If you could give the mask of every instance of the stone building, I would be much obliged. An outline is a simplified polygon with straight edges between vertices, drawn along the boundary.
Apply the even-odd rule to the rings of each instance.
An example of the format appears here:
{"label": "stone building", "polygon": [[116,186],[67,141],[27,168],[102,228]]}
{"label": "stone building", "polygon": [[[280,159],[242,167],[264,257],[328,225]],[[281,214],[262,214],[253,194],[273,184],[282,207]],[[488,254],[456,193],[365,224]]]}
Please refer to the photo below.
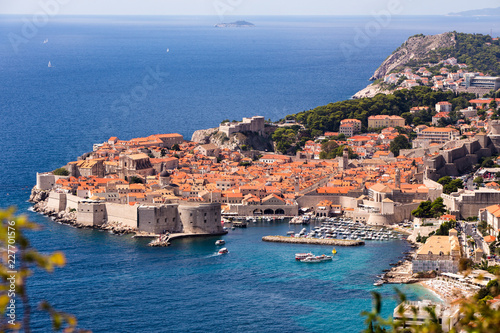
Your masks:
{"label": "stone building", "polygon": [[500,204],[495,204],[497,205],[492,205],[485,208],[482,213],[479,214],[481,220],[486,221],[489,226],[491,227],[495,235],[500,229]]}
{"label": "stone building", "polygon": [[397,127],[404,127],[405,125],[405,119],[399,116],[383,115],[377,115],[375,116],[370,116],[368,119],[368,128],[376,128]]}
{"label": "stone building", "polygon": [[104,159],[99,158],[97,159],[91,159],[78,161],[76,164],[76,170],[77,170],[76,174],[71,175],[77,177],[81,176],[85,177],[96,176],[101,178],[104,177],[105,173]]}
{"label": "stone building", "polygon": [[451,103],[446,101],[441,101],[443,102],[438,102],[435,106],[436,112],[446,112],[448,113],[452,111],[452,105]]}
{"label": "stone building", "polygon": [[442,194],[443,202],[450,213],[462,219],[468,219],[466,218],[477,216],[479,210],[486,207],[500,203],[500,191],[496,190],[489,190],[481,188],[482,189],[474,191],[464,190],[450,194],[451,195]]}
{"label": "stone building", "polygon": [[211,143],[209,144],[207,144],[201,145],[195,148],[194,151],[202,155],[207,156],[216,157],[219,155],[220,149],[215,144]]}
{"label": "stone building", "polygon": [[339,169],[344,171],[348,169],[349,167],[348,153],[349,154],[348,148],[346,145],[343,150],[343,154],[341,158],[339,160]]}
{"label": "stone building", "polygon": [[106,203],[99,201],[85,200],[79,202],[77,212],[77,223],[87,226],[98,226],[102,225],[107,222],[107,218]]}
{"label": "stone building", "polygon": [[461,253],[460,244],[458,239],[457,232],[454,228],[449,231],[449,236],[432,236],[428,238],[426,242],[417,252],[416,258],[413,262],[413,273],[432,271],[440,272],[458,273],[458,264],[461,257]]}
{"label": "stone building", "polygon": [[459,131],[455,129],[451,128],[446,128],[428,127],[420,132],[417,136],[418,141],[426,141],[430,143],[436,143],[440,144],[445,143],[449,141],[454,140],[459,137]]}
{"label": "stone building", "polygon": [[119,166],[117,170],[119,178],[125,179],[125,177],[138,176],[146,177],[147,176],[154,175],[155,171],[148,155],[141,153],[140,154],[124,155],[120,155],[119,160]]}
{"label": "stone building", "polygon": [[242,122],[231,123],[231,122],[221,124],[219,127],[219,131],[225,133],[228,138],[232,133],[249,132],[256,132],[262,135],[265,127],[265,118],[261,116],[255,116],[251,118],[243,118]]}
{"label": "stone building", "polygon": [[[140,231],[158,234],[168,231],[172,233],[203,234],[219,234],[223,232],[221,221],[221,203],[195,203],[187,202],[180,204],[145,204],[132,206],[95,200],[79,200],[77,208],[77,223],[87,226],[100,226],[108,222],[112,223],[117,222],[138,230]],[[53,198],[52,208],[56,211],[62,211],[67,210],[66,199],[67,194],[59,194],[59,196]]]}

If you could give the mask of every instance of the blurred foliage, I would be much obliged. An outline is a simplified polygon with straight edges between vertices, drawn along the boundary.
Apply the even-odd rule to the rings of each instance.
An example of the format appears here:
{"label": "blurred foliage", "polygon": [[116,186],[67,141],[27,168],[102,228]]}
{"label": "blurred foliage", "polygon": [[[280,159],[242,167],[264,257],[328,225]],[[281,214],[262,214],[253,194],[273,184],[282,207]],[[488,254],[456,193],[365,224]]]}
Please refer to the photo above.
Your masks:
{"label": "blurred foliage", "polygon": [[[1,255],[0,276],[0,311],[1,315],[0,322],[0,332],[31,332],[30,319],[32,310],[27,289],[27,279],[33,275],[34,269],[41,269],[47,272],[52,273],[56,267],[63,267],[66,262],[64,254],[60,252],[49,254],[42,254],[32,247],[25,233],[29,231],[35,231],[39,229],[38,225],[30,221],[24,216],[15,216],[15,209],[11,208],[7,210],[0,210],[0,251]],[[46,312],[51,316],[53,330],[66,333],[81,332],[89,332],[77,328],[78,322],[74,316],[56,310],[43,300],[37,310]],[[7,316],[7,310],[11,303],[15,299],[15,322],[12,326],[12,317]],[[11,289],[12,284],[15,288]]]}
{"label": "blurred foliage", "polygon": [[[380,294],[373,292],[373,308],[371,312],[362,312],[362,316],[366,317],[365,321],[366,327],[363,331],[365,333],[382,333],[386,332],[403,333],[442,333],[444,331],[432,306],[427,307],[424,309],[427,313],[427,319],[419,325],[411,323],[416,319],[417,309],[414,307],[411,308],[412,317],[406,317],[403,307],[398,307],[398,315],[403,319],[397,320],[391,318],[385,319],[381,316],[382,298]],[[494,309],[486,302],[478,302],[476,298],[462,301],[460,305],[460,318],[455,326],[451,329],[451,333],[465,332],[472,333],[498,333],[500,325],[500,311]],[[406,296],[396,289],[398,296],[399,303],[406,302]]]}

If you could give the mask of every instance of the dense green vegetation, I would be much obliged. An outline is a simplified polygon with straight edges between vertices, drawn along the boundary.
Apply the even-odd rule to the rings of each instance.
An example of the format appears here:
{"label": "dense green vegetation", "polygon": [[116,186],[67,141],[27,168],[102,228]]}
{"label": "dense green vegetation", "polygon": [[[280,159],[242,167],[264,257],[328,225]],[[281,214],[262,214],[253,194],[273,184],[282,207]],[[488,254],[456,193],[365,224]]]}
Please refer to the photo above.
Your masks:
{"label": "dense green vegetation", "polygon": [[404,117],[407,124],[419,125],[428,122],[432,121],[433,110],[426,111],[422,111],[411,114],[410,109],[417,106],[430,106],[432,109],[436,103],[440,101],[448,101],[452,103],[454,109],[461,109],[469,106],[469,100],[477,97],[473,94],[467,93],[456,94],[450,91],[433,91],[428,87],[414,87],[413,89],[396,91],[391,95],[379,94],[372,98],[355,99],[342,101],[318,107],[312,110],[302,112],[288,117],[294,117],[297,122],[304,124],[306,128],[315,132],[311,134],[321,133],[327,131],[338,132],[341,119],[352,118],[362,120],[363,131],[367,129],[368,123],[368,117],[374,115],[398,115]]}
{"label": "dense green vegetation", "polygon": [[477,34],[455,33],[457,43],[454,48],[441,49],[434,52],[429,60],[436,60],[436,58],[445,59],[451,57],[455,57],[458,61],[458,63],[464,63],[468,65],[467,71],[479,71],[489,75],[498,76],[500,75],[500,42],[492,40],[491,36],[487,35]]}
{"label": "dense green vegetation", "polygon": [[449,230],[456,228],[456,222],[452,220],[452,221],[443,222],[439,228],[434,234],[434,235],[439,236],[449,236]]}
{"label": "dense green vegetation", "polygon": [[[343,156],[343,151],[345,147],[344,145],[339,146],[335,141],[329,141],[322,144],[322,150],[320,154],[320,158],[323,159],[334,159],[334,158]],[[358,155],[354,153],[351,147],[348,147],[348,158],[350,159],[354,159],[358,158]]]}
{"label": "dense green vegetation", "polygon": [[53,174],[59,176],[69,176],[70,172],[66,169],[62,167],[60,168],[59,168],[53,171]]}
{"label": "dense green vegetation", "polygon": [[272,135],[272,139],[276,145],[276,150],[284,154],[288,153],[292,150],[296,151],[297,136],[299,132],[300,126],[296,126],[288,127],[282,127],[277,129]]}
{"label": "dense green vegetation", "polygon": [[[496,76],[500,76],[500,41],[494,41],[490,35],[458,33],[455,32],[456,42],[455,47],[441,48],[429,53],[429,56],[422,59],[416,59],[407,63],[406,67],[417,69],[422,66],[426,67],[428,63],[435,64],[442,60],[447,59],[451,57],[455,57],[459,63],[466,63],[468,72],[482,72],[489,75]],[[435,76],[439,75],[439,70],[442,66],[427,67]],[[455,73],[458,69],[458,66],[445,66]]]}
{"label": "dense green vegetation", "polygon": [[142,184],[143,182],[143,181],[140,177],[134,176],[133,176],[129,178],[129,184]]}
{"label": "dense green vegetation", "polygon": [[481,288],[478,292],[476,296],[476,299],[480,302],[484,303],[487,301],[492,299],[500,294],[500,287],[499,283],[497,279],[490,281],[485,288]]}
{"label": "dense green vegetation", "polygon": [[484,183],[484,181],[483,177],[479,176],[476,177],[476,179],[475,177],[473,182],[477,185],[479,186],[480,185]]}
{"label": "dense green vegetation", "polygon": [[400,150],[403,149],[411,149],[412,147],[408,139],[405,135],[398,135],[390,144],[389,150],[393,153],[395,157],[399,156]]}
{"label": "dense green vegetation", "polygon": [[440,197],[433,201],[434,202],[429,201],[425,201],[420,203],[419,207],[415,210],[412,211],[412,215],[419,218],[425,218],[440,217],[445,211],[445,207],[443,203],[443,199]]}
{"label": "dense green vegetation", "polygon": [[463,188],[463,181],[460,179],[453,179],[449,176],[445,176],[445,177],[440,178],[437,182],[442,185],[443,185],[443,193],[448,194],[459,191],[457,190]]}

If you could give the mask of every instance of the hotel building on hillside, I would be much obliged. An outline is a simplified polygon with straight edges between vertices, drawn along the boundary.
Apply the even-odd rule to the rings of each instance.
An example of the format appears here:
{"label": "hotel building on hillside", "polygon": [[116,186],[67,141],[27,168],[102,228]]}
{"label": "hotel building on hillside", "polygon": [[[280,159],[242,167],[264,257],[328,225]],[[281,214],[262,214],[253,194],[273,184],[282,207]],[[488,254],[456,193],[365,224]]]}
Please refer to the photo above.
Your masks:
{"label": "hotel building on hillside", "polygon": [[389,115],[377,115],[375,116],[370,116],[368,119],[368,128],[376,128],[397,127],[404,127],[405,125],[405,119],[399,116]]}
{"label": "hotel building on hillside", "polygon": [[454,273],[458,273],[458,265],[461,255],[460,244],[458,238],[458,232],[454,229],[449,230],[449,236],[432,236],[428,238],[426,242],[418,251],[415,259],[412,264],[413,265],[412,269],[413,273],[421,272],[434,271],[440,273],[445,272]]}
{"label": "hotel building on hillside", "polygon": [[440,144],[445,143],[449,141],[454,140],[459,137],[459,131],[455,129],[451,128],[445,128],[429,127],[419,132],[417,138],[417,139],[423,141],[427,141],[430,143],[436,143]]}

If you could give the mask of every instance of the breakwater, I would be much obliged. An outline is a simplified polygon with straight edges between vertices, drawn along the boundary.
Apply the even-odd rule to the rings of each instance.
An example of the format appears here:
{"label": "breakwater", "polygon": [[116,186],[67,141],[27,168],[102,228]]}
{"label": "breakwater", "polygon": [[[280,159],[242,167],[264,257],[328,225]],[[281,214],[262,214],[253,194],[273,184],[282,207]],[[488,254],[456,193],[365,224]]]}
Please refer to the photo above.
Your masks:
{"label": "breakwater", "polygon": [[325,239],[303,238],[294,237],[278,236],[265,236],[261,239],[266,242],[290,243],[301,244],[321,245],[344,246],[358,246],[365,245],[365,242],[360,240],[351,240],[329,239]]}

